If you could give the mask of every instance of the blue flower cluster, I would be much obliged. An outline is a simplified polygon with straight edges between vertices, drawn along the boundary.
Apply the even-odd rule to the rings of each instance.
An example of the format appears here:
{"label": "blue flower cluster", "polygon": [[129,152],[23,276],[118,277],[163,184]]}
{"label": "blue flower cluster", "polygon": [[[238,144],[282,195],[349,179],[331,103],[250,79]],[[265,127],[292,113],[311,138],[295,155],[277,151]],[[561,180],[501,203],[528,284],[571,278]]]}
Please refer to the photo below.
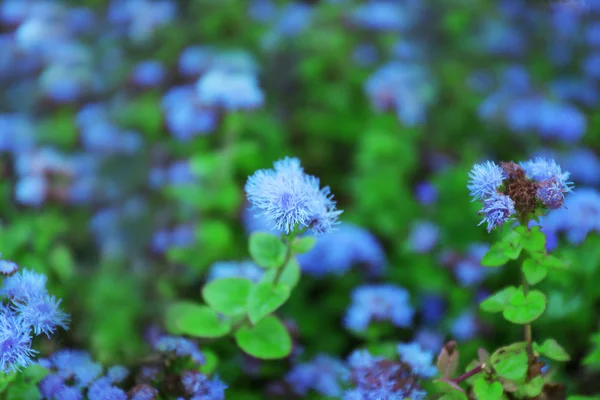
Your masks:
{"label": "blue flower cluster", "polygon": [[257,171],[249,177],[245,186],[245,190],[249,201],[255,210],[271,224],[272,228],[288,234],[297,229],[309,229],[316,234],[326,233],[333,230],[342,211],[336,209],[329,187],[319,188],[319,179],[313,176],[305,174],[297,158],[285,158],[274,163],[274,169],[265,169]]}
{"label": "blue flower cluster", "polygon": [[[535,211],[535,206],[532,210],[530,206],[532,199],[537,199],[547,209],[554,210],[562,208],[566,194],[572,190],[572,183],[568,181],[570,174],[563,171],[554,160],[537,158],[520,164],[506,163],[501,167],[490,161],[475,165],[469,174],[469,181],[467,186],[474,201],[482,199],[483,207],[480,212],[484,217],[481,223],[487,222],[487,228],[488,232],[510,220],[516,213],[523,214]],[[532,186],[527,182],[533,182]]]}
{"label": "blue flower cluster", "polygon": [[47,276],[25,269],[18,273],[16,264],[4,259],[1,263],[3,274],[7,275],[0,290],[0,295],[5,296],[9,302],[0,305],[0,367],[5,374],[11,371],[18,371],[32,363],[36,350],[32,349],[32,335],[38,335],[45,334],[48,338],[59,327],[68,329],[69,316],[60,309],[60,301],[46,291]]}
{"label": "blue flower cluster", "polygon": [[298,255],[297,258],[303,272],[316,277],[322,277],[329,274],[340,276],[346,273],[354,266],[363,267],[366,273],[372,276],[381,274],[384,270],[385,260],[384,250],[375,236],[365,229],[353,224],[342,223],[336,231],[320,236],[315,245],[308,253]]}
{"label": "blue flower cluster", "polygon": [[410,327],[413,321],[414,311],[409,302],[409,295],[407,291],[401,287],[390,284],[369,284],[358,287],[352,292],[352,303],[348,309],[344,318],[344,325],[352,331],[360,333],[366,331],[371,323],[378,322],[388,321],[397,327]]}
{"label": "blue flower cluster", "polygon": [[350,376],[350,372],[348,368],[342,361],[326,355],[319,355],[309,362],[296,365],[285,377],[286,381],[297,395],[306,396],[309,391],[313,390],[324,396],[339,398],[343,392],[342,382],[347,381]]}

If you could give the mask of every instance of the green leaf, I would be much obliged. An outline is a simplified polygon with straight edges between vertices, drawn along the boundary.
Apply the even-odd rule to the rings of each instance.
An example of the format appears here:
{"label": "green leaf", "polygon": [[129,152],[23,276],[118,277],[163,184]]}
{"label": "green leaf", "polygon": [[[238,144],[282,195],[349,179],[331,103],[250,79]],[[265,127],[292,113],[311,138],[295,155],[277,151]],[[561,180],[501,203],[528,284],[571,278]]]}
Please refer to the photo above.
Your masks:
{"label": "green leaf", "polygon": [[509,260],[508,256],[505,254],[505,250],[502,246],[494,245],[490,249],[484,256],[480,264],[487,267],[497,267],[506,264]]}
{"label": "green leaf", "polygon": [[285,262],[286,247],[279,238],[271,234],[262,232],[258,232],[251,235],[249,241],[249,252],[254,261],[260,266],[267,268],[278,268]]}
{"label": "green leaf", "polygon": [[547,339],[543,344],[539,346],[536,343],[534,346],[535,350],[544,356],[550,359],[557,361],[569,361],[570,357],[568,353],[559,345],[555,339]]}
{"label": "green leaf", "polygon": [[292,250],[294,254],[301,254],[306,253],[312,249],[316,242],[316,238],[309,236],[304,236],[306,237],[297,238],[293,241],[292,246]]}
{"label": "green leaf", "polygon": [[227,316],[236,316],[245,313],[249,294],[253,285],[248,279],[240,278],[227,278],[210,281],[202,290],[202,295],[207,304],[216,311]]}
{"label": "green leaf", "polygon": [[500,290],[483,301],[480,305],[481,310],[491,313],[501,312],[506,308],[509,303],[510,298],[512,297],[517,290],[517,287],[511,286]]}
{"label": "green leaf", "polygon": [[545,247],[546,239],[544,234],[540,230],[540,226],[535,226],[530,230],[525,232],[522,236],[521,240],[521,244],[525,250],[532,254],[545,254]]}
{"label": "green leaf", "polygon": [[534,290],[525,295],[522,288],[519,288],[510,299],[507,305],[503,311],[503,315],[505,319],[516,324],[527,324],[539,318],[545,310],[547,301],[546,297],[542,292]]}
{"label": "green leaf", "polygon": [[[297,285],[300,279],[301,275],[301,271],[299,266],[295,258],[292,258],[284,268],[279,279],[279,283],[287,285],[290,289],[290,291]],[[266,270],[261,281],[264,282],[268,282],[272,283],[274,279],[278,269],[270,269]]]}
{"label": "green leaf", "polygon": [[199,371],[206,375],[211,375],[216,369],[219,363],[219,360],[217,356],[214,352],[203,347],[202,349],[202,353],[206,362],[199,367]]}
{"label": "green leaf", "polygon": [[522,269],[525,277],[530,284],[534,285],[540,282],[547,277],[548,270],[546,266],[545,266],[539,261],[535,259],[528,259],[523,262]]}
{"label": "green leaf", "polygon": [[273,316],[267,316],[254,326],[242,326],[235,334],[235,338],[236,342],[241,349],[248,354],[259,359],[277,359],[286,357],[290,354],[292,347],[292,342],[287,330],[281,321]]}
{"label": "green leaf", "polygon": [[503,396],[503,388],[501,383],[499,381],[488,383],[483,376],[479,376],[474,382],[473,387],[473,391],[477,400],[501,400]]}
{"label": "green leaf", "polygon": [[568,269],[570,266],[570,261],[566,260],[562,260],[554,256],[548,255],[545,256],[539,259],[540,263],[547,268],[552,269]]}
{"label": "green leaf", "polygon": [[537,398],[541,394],[544,387],[545,382],[543,377],[538,376],[523,384],[519,391],[517,393],[522,395],[528,398]]}
{"label": "green leaf", "polygon": [[526,351],[527,343],[525,342],[519,342],[503,347],[495,351],[492,355],[490,360],[493,367],[497,374],[506,379],[514,381],[519,381],[525,379],[528,368],[528,359]]}
{"label": "green leaf", "polygon": [[290,289],[287,285],[279,284],[276,286],[269,282],[260,282],[253,286],[248,297],[248,314],[251,322],[255,324],[267,315],[279,308],[290,297]]}
{"label": "green leaf", "polygon": [[438,379],[433,381],[435,388],[438,392],[446,393],[440,400],[444,399],[447,400],[469,400],[461,387],[453,382],[449,380],[442,379]]}
{"label": "green leaf", "polygon": [[523,248],[521,243],[522,235],[517,231],[512,231],[504,238],[500,245],[504,247],[504,253],[509,259],[516,260],[519,256]]}
{"label": "green leaf", "polygon": [[214,310],[206,306],[202,306],[188,302],[181,303],[177,303],[169,307],[167,311],[167,326],[171,326],[171,333],[178,334],[184,334],[196,337],[211,338],[216,338],[226,335],[231,329],[231,320],[222,320]]}

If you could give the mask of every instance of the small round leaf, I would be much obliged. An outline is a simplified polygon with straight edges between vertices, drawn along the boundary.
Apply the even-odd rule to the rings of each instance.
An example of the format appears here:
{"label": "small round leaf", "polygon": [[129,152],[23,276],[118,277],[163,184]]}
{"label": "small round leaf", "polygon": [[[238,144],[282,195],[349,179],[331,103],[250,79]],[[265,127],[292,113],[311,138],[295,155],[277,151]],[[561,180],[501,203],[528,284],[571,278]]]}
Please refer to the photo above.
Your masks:
{"label": "small round leaf", "polygon": [[503,311],[504,318],[513,323],[518,324],[528,324],[539,318],[545,310],[547,301],[546,297],[541,291],[530,291],[526,297],[521,287],[513,295],[510,299],[508,304]]}
{"label": "small round leaf", "polygon": [[255,324],[267,315],[279,308],[290,297],[290,288],[286,285],[280,284],[276,286],[268,282],[260,282],[253,286],[248,297],[248,315],[251,322]]}
{"label": "small round leaf", "polygon": [[237,344],[243,351],[252,356],[261,359],[276,359],[283,358],[289,355],[292,349],[292,342],[289,333],[281,321],[273,316],[267,316],[254,326],[242,326],[235,334],[235,339]]}
{"label": "small round leaf", "polygon": [[504,310],[508,304],[510,299],[514,294],[517,290],[515,286],[510,286],[492,295],[483,301],[480,305],[481,310],[492,313],[500,312]]}
{"label": "small round leaf", "polygon": [[249,241],[249,252],[254,261],[260,266],[266,268],[278,268],[285,262],[286,247],[278,237],[268,233],[258,232],[251,235]]}
{"label": "small round leaf", "polygon": [[206,306],[202,306],[189,302],[183,302],[172,305],[167,311],[167,324],[171,329],[171,333],[178,334],[184,334],[196,337],[213,338],[224,336],[231,330],[231,321],[227,320],[222,320],[214,310]]}
{"label": "small round leaf", "polygon": [[235,316],[245,313],[248,296],[252,287],[252,283],[248,279],[240,278],[225,278],[211,281],[202,289],[202,295],[207,304],[216,311],[227,316]]}

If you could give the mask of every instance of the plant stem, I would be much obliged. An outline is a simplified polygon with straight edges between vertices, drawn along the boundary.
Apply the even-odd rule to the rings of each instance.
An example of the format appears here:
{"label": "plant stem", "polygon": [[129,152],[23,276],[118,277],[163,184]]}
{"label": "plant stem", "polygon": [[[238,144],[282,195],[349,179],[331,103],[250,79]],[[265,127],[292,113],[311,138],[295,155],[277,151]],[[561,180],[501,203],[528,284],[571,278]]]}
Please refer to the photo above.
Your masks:
{"label": "plant stem", "polygon": [[285,239],[286,245],[286,251],[285,255],[284,260],[281,266],[277,268],[277,270],[275,276],[273,280],[273,286],[277,286],[282,275],[284,268],[286,267],[290,260],[292,255],[292,245],[293,237],[287,237],[289,238]]}
{"label": "plant stem", "polygon": [[[527,344],[526,349],[527,354],[528,358],[528,364],[531,366],[535,362],[533,353],[532,342],[532,328],[530,323],[524,325],[524,338]],[[521,268],[521,278],[523,293],[527,298],[529,291],[529,284],[526,277]],[[521,224],[527,231],[529,231],[528,224],[528,220],[527,215],[519,219]]]}
{"label": "plant stem", "polygon": [[471,370],[466,372],[455,379],[454,378],[454,383],[459,384],[469,378],[481,372],[485,366],[484,364],[481,364]]}

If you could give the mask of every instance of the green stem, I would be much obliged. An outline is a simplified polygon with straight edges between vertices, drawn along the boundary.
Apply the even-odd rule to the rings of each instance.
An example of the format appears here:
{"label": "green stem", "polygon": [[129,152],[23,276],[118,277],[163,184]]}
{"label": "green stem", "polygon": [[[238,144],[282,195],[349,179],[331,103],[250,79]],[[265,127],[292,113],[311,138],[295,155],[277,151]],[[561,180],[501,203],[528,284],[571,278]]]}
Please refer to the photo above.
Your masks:
{"label": "green stem", "polygon": [[286,244],[286,251],[285,255],[284,260],[281,266],[278,267],[274,278],[273,281],[273,286],[277,286],[282,275],[284,268],[286,267],[290,260],[292,256],[292,247],[293,235],[288,236],[285,240]]}
{"label": "green stem", "polygon": [[[528,362],[529,366],[533,365],[535,362],[532,343],[533,342],[532,333],[532,327],[530,323],[524,325],[524,338],[527,344],[526,349],[527,354],[528,358]],[[529,284],[526,277],[521,268],[521,279],[524,296],[527,297],[529,290]],[[524,216],[520,218],[521,225],[529,232],[528,223],[529,220],[527,216]]]}

